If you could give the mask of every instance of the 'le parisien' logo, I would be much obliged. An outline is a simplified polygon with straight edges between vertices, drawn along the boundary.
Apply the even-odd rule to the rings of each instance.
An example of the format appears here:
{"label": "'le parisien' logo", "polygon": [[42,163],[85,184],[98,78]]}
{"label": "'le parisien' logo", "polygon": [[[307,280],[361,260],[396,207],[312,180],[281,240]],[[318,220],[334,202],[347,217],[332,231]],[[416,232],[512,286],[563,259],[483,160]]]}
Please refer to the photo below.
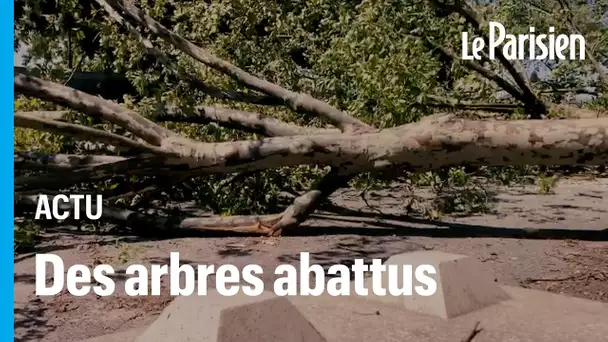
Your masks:
{"label": "'le parisien' logo", "polygon": [[[563,34],[555,35],[555,27],[550,27],[548,34],[535,34],[535,28],[530,26],[529,34],[507,34],[505,28],[501,23],[493,21],[489,23],[489,38],[488,55],[491,60],[495,60],[495,49],[502,46],[502,52],[507,60],[522,60],[526,59],[535,60],[553,60],[557,59],[562,60],[585,60],[585,40],[583,36],[578,34],[573,34],[567,35]],[[476,36],[470,44],[468,32],[462,32],[462,59],[467,60],[479,60],[483,58],[480,54],[486,48],[484,39]],[[565,50],[569,52],[568,56],[564,55]]]}

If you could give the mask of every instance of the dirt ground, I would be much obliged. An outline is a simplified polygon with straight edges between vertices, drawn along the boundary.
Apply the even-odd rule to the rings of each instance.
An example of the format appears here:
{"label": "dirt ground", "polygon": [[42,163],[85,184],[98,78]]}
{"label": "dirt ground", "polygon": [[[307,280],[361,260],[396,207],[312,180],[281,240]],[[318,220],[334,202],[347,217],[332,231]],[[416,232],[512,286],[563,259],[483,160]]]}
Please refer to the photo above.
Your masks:
{"label": "dirt ground", "polygon": [[[491,214],[463,217],[447,217],[434,221],[398,216],[403,213],[405,204],[400,188],[376,191],[369,203],[391,218],[380,219],[358,215],[316,215],[302,231],[301,235],[277,238],[243,237],[186,238],[157,240],[143,240],[130,237],[102,237],[68,234],[49,234],[36,252],[58,254],[66,265],[107,263],[122,271],[129,264],[168,263],[170,252],[179,251],[181,263],[214,264],[230,263],[240,266],[255,262],[268,271],[283,263],[297,264],[300,252],[309,251],[314,262],[327,266],[337,263],[351,264],[354,259],[387,258],[391,255],[421,249],[433,249],[477,257],[486,265],[499,284],[515,285],[608,302],[608,179],[577,178],[560,181],[552,195],[539,195],[535,186],[500,188]],[[15,341],[76,341],[149,324],[171,300],[165,283],[161,296],[129,297],[119,291],[125,276],[116,275],[117,294],[107,297],[99,297],[94,294],[76,298],[65,292],[53,297],[35,298],[34,252],[15,256]],[[334,203],[356,210],[364,209],[365,205],[356,192],[344,191],[332,197]],[[274,277],[264,274],[268,285]]]}

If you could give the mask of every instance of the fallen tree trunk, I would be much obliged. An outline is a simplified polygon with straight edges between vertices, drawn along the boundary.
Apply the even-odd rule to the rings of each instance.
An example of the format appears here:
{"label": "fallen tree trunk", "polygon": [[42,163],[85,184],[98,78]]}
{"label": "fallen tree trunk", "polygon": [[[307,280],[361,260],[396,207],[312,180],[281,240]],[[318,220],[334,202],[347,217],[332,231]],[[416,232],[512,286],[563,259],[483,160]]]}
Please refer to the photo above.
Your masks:
{"label": "fallen tree trunk", "polygon": [[543,120],[481,121],[458,118],[448,115],[427,117],[422,121],[376,132],[356,134],[320,134],[274,137],[256,140],[204,143],[184,138],[135,113],[109,101],[50,82],[23,75],[15,74],[16,91],[46,99],[131,128],[143,138],[153,136],[149,144],[88,127],[40,118],[26,114],[16,115],[15,125],[75,136],[80,139],[89,139],[125,145],[166,158],[166,165],[186,165],[194,174],[240,172],[301,165],[326,165],[340,167],[348,165],[351,173],[369,171],[379,166],[400,165],[410,169],[423,171],[451,165],[604,165],[608,157],[607,118],[547,121]]}
{"label": "fallen tree trunk", "polygon": [[[181,165],[193,175],[213,173],[228,173],[259,170],[300,165],[325,165],[341,167],[347,164],[352,171],[363,172],[388,165],[399,165],[415,171],[426,171],[453,165],[605,165],[608,161],[608,118],[546,121],[531,121],[527,120],[509,121],[471,120],[446,115],[378,132],[355,135],[346,134],[294,136],[214,143],[197,142],[181,137],[169,137],[163,140],[161,146],[155,149],[154,153],[166,156],[165,165]],[[23,121],[16,121],[17,126],[23,125]]]}
{"label": "fallen tree trunk", "polygon": [[[179,137],[166,138],[159,149],[165,151],[167,155],[161,165],[178,167],[180,171],[191,176],[212,173],[226,173],[261,170],[289,166],[321,164],[349,171],[345,174],[330,173],[317,188],[301,196],[281,215],[244,218],[223,218],[218,221],[207,219],[190,219],[179,223],[178,227],[194,227],[200,230],[220,230],[240,232],[256,232],[262,234],[275,234],[298,225],[315,209],[319,202],[337,189],[344,186],[352,174],[394,166],[416,171],[427,171],[453,165],[602,165],[608,164],[608,119],[591,119],[540,121],[479,121],[456,118],[452,116],[441,116],[383,131],[358,135],[342,134],[331,134],[279,137],[250,141],[236,141],[216,143],[202,143]],[[98,179],[145,170],[136,162],[132,168],[119,166],[128,165],[128,159],[90,166],[75,172],[72,182],[81,182],[87,179]],[[16,182],[17,188],[32,190],[34,184],[43,185],[44,183],[69,185],[69,177],[60,182],[38,175],[35,179],[21,178]],[[88,157],[92,160],[105,160],[106,156]]]}

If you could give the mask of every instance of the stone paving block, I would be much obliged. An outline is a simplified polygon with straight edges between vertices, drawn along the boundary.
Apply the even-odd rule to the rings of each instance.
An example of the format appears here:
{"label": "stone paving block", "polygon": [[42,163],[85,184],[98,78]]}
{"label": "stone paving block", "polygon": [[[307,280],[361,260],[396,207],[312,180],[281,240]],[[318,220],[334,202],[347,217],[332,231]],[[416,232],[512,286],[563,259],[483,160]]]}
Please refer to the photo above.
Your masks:
{"label": "stone paving block", "polygon": [[291,302],[287,297],[280,297],[271,292],[266,291],[261,296],[251,297],[241,293],[234,296],[226,297],[213,290],[205,296],[199,296],[177,297],[146,330],[138,337],[137,342],[193,341],[202,342],[267,342],[271,341],[294,342],[308,341],[313,342],[326,342],[325,339]]}
{"label": "stone paving block", "polygon": [[[403,283],[402,265],[412,265],[414,272],[418,265],[426,264],[434,266],[437,274],[429,276],[435,279],[437,283],[437,292],[430,296],[420,296],[414,291],[412,296],[392,296],[387,292],[387,296],[377,296],[372,293],[372,278],[366,279],[366,287],[371,290],[368,298],[382,301],[387,304],[404,305],[406,309],[447,319],[465,314],[510,299],[509,295],[496,283],[491,275],[484,270],[480,261],[476,258],[437,251],[417,251],[413,252],[395,255],[389,258],[384,265],[397,265],[399,270],[398,277],[400,287]],[[382,280],[382,285],[386,290],[388,282],[388,275],[385,271]],[[421,285],[413,278],[413,286]]]}
{"label": "stone paving block", "polygon": [[[328,342],[403,342],[407,341],[426,342],[452,342],[459,341],[469,334],[478,321],[483,331],[473,340],[481,342],[505,341],[512,342],[605,342],[608,335],[608,303],[598,302],[540,291],[508,286],[501,286],[512,299],[451,319],[446,319],[403,309],[403,302],[397,307],[355,295],[346,297],[333,297],[326,295],[315,297],[290,297],[289,301],[308,319]],[[134,342],[137,335],[135,330],[122,333],[102,336],[80,342]],[[177,333],[174,338],[169,338],[164,341],[184,342]],[[156,341],[164,339],[154,336],[152,331],[151,340]],[[201,332],[199,341],[204,341],[205,336]],[[268,342],[285,340],[269,338]],[[280,319],[280,315],[269,319]],[[307,341],[304,336],[301,341]]]}

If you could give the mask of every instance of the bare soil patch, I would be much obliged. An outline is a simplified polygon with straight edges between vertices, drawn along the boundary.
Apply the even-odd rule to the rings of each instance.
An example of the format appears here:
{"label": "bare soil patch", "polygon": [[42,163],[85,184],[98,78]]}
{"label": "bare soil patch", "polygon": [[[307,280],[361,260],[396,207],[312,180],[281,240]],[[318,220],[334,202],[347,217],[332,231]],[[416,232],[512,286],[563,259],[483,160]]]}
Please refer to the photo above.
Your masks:
{"label": "bare soil patch", "polygon": [[[107,263],[124,272],[128,264],[168,262],[170,252],[179,251],[182,263],[205,264],[231,263],[240,266],[250,263],[258,263],[269,273],[280,263],[298,263],[299,252],[309,251],[314,262],[327,266],[337,263],[352,263],[355,258],[386,258],[394,254],[421,249],[433,249],[474,256],[484,262],[500,284],[516,285],[600,301],[608,302],[608,179],[580,179],[561,180],[552,195],[538,195],[536,187],[498,188],[493,211],[489,214],[466,217],[446,217],[433,221],[401,216],[407,201],[399,188],[377,191],[368,202],[390,217],[383,219],[354,215],[320,214],[308,222],[301,235],[278,238],[244,237],[185,238],[158,240],[144,240],[133,237],[116,237],[61,234],[49,234],[37,249],[37,253],[54,253],[62,257],[66,265]],[[74,297],[66,292],[50,298],[35,298],[34,293],[34,254],[30,253],[15,256],[15,318],[16,341],[75,341],[149,324],[171,300],[165,281],[161,296],[131,298],[119,290],[126,277],[117,274],[117,293],[109,297],[99,297],[93,294],[82,297]],[[334,203],[355,210],[365,209],[366,205],[354,191],[343,191],[331,197]],[[266,287],[271,289],[273,274],[265,274]]]}

